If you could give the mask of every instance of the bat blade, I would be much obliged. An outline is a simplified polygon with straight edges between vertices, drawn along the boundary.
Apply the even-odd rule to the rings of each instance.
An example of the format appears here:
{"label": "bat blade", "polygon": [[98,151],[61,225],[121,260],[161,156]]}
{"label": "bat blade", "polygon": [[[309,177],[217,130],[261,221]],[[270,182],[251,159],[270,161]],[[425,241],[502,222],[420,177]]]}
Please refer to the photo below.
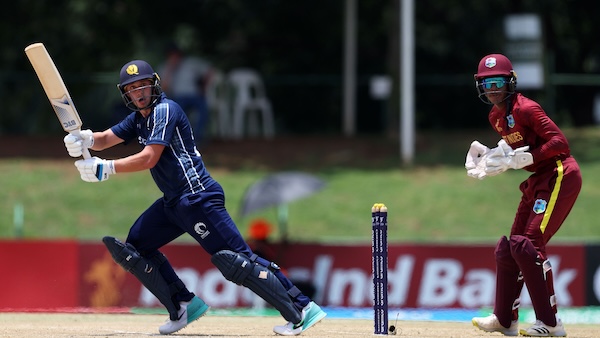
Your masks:
{"label": "bat blade", "polygon": [[[25,47],[25,52],[36,73],[39,80],[62,127],[66,132],[78,135],[82,127],[82,122],[63,80],[55,64],[49,54],[43,43],[35,43]],[[84,148],[84,158],[89,158],[91,157],[87,148]]]}
{"label": "bat blade", "polygon": [[59,99],[49,98],[51,104],[62,126],[65,131],[70,132],[81,129],[82,123],[77,113],[74,105],[69,97],[66,95]]}

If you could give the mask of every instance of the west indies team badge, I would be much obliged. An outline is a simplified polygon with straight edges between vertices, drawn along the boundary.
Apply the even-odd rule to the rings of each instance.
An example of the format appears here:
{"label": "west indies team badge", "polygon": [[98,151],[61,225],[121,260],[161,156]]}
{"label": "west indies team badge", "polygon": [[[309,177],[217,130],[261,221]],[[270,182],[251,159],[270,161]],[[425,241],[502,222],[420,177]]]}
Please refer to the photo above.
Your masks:
{"label": "west indies team badge", "polygon": [[513,128],[515,125],[515,123],[514,116],[511,114],[507,116],[507,120],[508,126],[509,128]]}
{"label": "west indies team badge", "polygon": [[537,199],[534,204],[533,209],[533,211],[537,214],[539,214],[544,213],[547,207],[547,201],[546,201],[542,199]]}

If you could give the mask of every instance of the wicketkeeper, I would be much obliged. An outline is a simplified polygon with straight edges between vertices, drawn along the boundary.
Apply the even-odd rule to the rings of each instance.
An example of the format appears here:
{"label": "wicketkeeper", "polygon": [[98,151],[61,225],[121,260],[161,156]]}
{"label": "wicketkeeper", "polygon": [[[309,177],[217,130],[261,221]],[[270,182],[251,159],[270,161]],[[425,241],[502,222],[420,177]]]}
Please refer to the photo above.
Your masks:
{"label": "wicketkeeper", "polygon": [[[473,142],[467,154],[465,165],[468,175],[479,179],[500,174],[509,169],[524,169],[532,173],[520,186],[522,195],[509,236],[500,237],[495,250],[496,268],[496,294],[493,314],[487,317],[475,317],[472,321],[475,326],[487,332],[500,332],[508,336],[520,335],[539,337],[559,337],[567,336],[562,322],[557,316],[557,302],[554,291],[551,265],[546,252],[546,244],[558,230],[570,212],[580,192],[582,181],[580,170],[576,160],[571,156],[567,139],[538,103],[516,92],[517,76],[509,59],[502,54],[490,54],[480,60],[475,78],[475,84],[481,100],[493,106],[488,116],[491,126],[502,137],[496,147],[491,149],[477,141]],[[518,330],[518,317],[519,299],[524,283],[527,285],[537,320],[530,328]]]}
{"label": "wicketkeeper", "polygon": [[123,143],[136,141],[143,147],[140,152],[120,159],[106,160],[96,157],[74,162],[83,180],[89,182],[106,181],[112,174],[149,170],[163,196],[154,202],[132,225],[124,243],[108,235],[103,241],[117,263],[130,272],[165,306],[169,313],[169,320],[158,329],[161,334],[171,334],[183,328],[206,313],[209,307],[203,300],[188,290],[159,249],[185,233],[191,235],[211,257],[211,261],[222,273],[226,279],[250,289],[281,313],[289,323],[272,328],[279,335],[298,335],[324,318],[326,314],[318,305],[306,296],[284,275],[276,264],[254,254],[244,240],[226,209],[223,189],[209,174],[196,147],[190,122],[181,107],[162,92],[159,77],[147,62],[135,59],[121,68],[118,88],[126,106],[132,111],[124,120],[103,132],[81,131],[80,136],[69,134],[63,139],[69,154],[74,157],[80,157],[84,148],[98,151]]}

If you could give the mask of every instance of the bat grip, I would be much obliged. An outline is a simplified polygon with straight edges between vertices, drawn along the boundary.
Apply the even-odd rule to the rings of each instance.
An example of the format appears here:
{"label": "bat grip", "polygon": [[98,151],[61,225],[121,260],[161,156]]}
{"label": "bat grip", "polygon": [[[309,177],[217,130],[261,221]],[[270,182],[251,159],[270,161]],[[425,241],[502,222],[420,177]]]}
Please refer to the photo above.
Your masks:
{"label": "bat grip", "polygon": [[84,159],[90,159],[91,157],[91,155],[88,148],[84,147],[83,148],[82,154]]}
{"label": "bat grip", "polygon": [[[84,146],[83,148],[82,146],[82,154],[84,159],[90,159],[91,157],[91,155],[88,148]],[[80,136],[80,129],[79,129],[69,132],[72,133],[73,135]]]}

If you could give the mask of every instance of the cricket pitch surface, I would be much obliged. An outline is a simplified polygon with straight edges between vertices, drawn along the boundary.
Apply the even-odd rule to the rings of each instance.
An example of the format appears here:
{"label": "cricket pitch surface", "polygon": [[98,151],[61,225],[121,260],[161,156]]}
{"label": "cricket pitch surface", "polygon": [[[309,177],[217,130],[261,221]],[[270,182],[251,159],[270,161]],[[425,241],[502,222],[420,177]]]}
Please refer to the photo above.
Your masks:
{"label": "cricket pitch surface", "polygon": [[[160,336],[158,328],[168,317],[164,315],[150,314],[108,314],[38,313],[0,313],[0,337],[127,337],[132,338],[137,337]],[[269,316],[223,316],[207,315],[192,323],[180,331],[167,337],[278,337],[272,331],[273,325],[280,325],[285,322],[282,318]],[[398,337],[502,337],[499,333],[486,333],[475,328],[468,322],[410,321],[390,321],[390,324],[396,324]],[[339,319],[326,317],[318,324],[302,333],[301,337],[364,337],[373,336],[373,321],[364,319]],[[598,337],[600,325],[576,324],[570,325],[566,322],[565,326],[568,337],[577,338]],[[520,324],[524,328],[527,324]]]}

